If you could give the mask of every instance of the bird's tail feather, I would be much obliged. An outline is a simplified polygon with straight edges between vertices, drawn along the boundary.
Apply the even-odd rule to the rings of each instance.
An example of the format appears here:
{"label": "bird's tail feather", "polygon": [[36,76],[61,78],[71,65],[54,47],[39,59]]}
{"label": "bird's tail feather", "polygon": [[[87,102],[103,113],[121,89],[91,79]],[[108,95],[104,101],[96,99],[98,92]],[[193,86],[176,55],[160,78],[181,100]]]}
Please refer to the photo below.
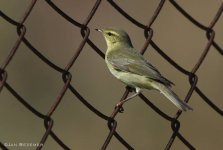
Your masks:
{"label": "bird's tail feather", "polygon": [[160,92],[161,93],[167,98],[175,105],[180,109],[184,111],[191,110],[193,110],[188,104],[180,100],[180,98],[169,88],[171,87],[168,87],[162,84],[156,84],[158,86],[157,88]]}

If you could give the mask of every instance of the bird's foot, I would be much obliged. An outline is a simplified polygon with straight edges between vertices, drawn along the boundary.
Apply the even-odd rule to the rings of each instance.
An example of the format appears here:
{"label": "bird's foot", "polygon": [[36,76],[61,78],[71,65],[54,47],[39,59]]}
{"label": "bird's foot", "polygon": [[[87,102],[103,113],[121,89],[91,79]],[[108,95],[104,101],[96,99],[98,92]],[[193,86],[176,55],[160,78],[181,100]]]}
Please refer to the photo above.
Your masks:
{"label": "bird's foot", "polygon": [[121,106],[124,104],[121,100],[120,102],[116,104],[115,109],[119,108],[118,109],[119,114],[120,113],[123,113],[124,112],[124,108]]}
{"label": "bird's foot", "polygon": [[116,104],[115,109],[119,108],[119,112],[122,113],[124,112],[124,108],[122,107],[124,103],[125,103],[131,99],[137,96],[140,92],[139,90],[136,91],[138,92],[130,96],[125,99],[120,101],[120,102]]}

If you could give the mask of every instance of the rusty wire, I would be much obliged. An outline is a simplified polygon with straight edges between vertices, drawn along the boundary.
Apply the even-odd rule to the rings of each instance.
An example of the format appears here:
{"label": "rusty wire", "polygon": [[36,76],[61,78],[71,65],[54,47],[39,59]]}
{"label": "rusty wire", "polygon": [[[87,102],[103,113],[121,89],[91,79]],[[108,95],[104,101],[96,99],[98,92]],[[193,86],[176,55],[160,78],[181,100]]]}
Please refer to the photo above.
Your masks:
{"label": "rusty wire", "polygon": [[[64,68],[59,67],[48,59],[35,48],[25,37],[26,32],[26,28],[24,24],[35,6],[37,0],[32,0],[26,11],[23,15],[21,21],[16,21],[8,16],[4,12],[0,11],[0,16],[6,21],[17,28],[18,38],[7,57],[1,66],[0,71],[0,93],[3,87],[4,87],[21,103],[36,116],[44,120],[44,125],[46,130],[40,141],[41,144],[44,144],[50,135],[63,149],[71,149],[64,143],[67,142],[59,138],[52,130],[54,121],[51,117],[63,99],[63,97],[67,90],[70,90],[85,106],[99,117],[107,121],[110,132],[102,145],[101,149],[104,150],[108,147],[113,135],[128,149],[134,149],[116,130],[117,125],[116,116],[123,110],[121,105],[115,108],[111,115],[107,116],[98,110],[75,89],[74,85],[71,85],[72,75],[69,71],[82,51],[85,44],[89,44],[96,53],[104,59],[104,53],[89,39],[90,31],[88,24],[94,16],[95,13],[100,5],[101,0],[96,1],[91,11],[84,21],[81,23],[73,19],[59,8],[50,0],[45,0],[56,12],[73,25],[79,28],[83,38],[81,42],[72,57]],[[16,92],[7,82],[7,66],[12,60],[22,42],[42,61],[58,72],[61,73],[64,84],[55,101],[46,115],[38,111]],[[223,55],[223,49],[214,41],[215,33],[213,28],[222,14],[223,8],[223,2],[213,19],[208,26],[203,25],[195,19],[181,7],[178,3],[173,0],[169,0],[172,5],[186,18],[197,27],[205,31],[208,40],[206,45],[204,48],[202,53],[191,71],[185,69],[179,65],[166,54],[164,52],[152,39],[153,35],[153,31],[152,26],[161,11],[164,4],[165,4],[165,0],[161,0],[156,8],[152,17],[148,19],[148,24],[145,25],[139,22],[122,9],[119,5],[112,0],[108,0],[112,7],[121,14],[128,20],[136,26],[144,30],[145,42],[140,52],[144,54],[150,44],[168,63],[169,63],[175,67],[180,72],[188,77],[188,80],[191,86],[184,100],[187,103],[190,99],[191,95],[195,92],[214,110],[220,115],[223,116],[223,111],[208,98],[197,86],[198,76],[195,74],[208,54],[211,46],[212,46],[218,51],[220,55]],[[180,140],[190,149],[197,149],[190,143],[189,139],[185,139],[183,135],[180,132],[180,122],[178,119],[182,113],[180,110],[172,117],[163,112],[146,97],[142,93],[138,96],[151,108],[159,115],[171,123],[172,134],[167,143],[164,149],[166,150],[170,149],[176,137]],[[128,86],[120,101],[124,100],[128,95],[131,90]],[[9,149],[3,145],[0,141],[0,147],[3,149]],[[44,145],[39,145],[38,150],[42,149]]]}

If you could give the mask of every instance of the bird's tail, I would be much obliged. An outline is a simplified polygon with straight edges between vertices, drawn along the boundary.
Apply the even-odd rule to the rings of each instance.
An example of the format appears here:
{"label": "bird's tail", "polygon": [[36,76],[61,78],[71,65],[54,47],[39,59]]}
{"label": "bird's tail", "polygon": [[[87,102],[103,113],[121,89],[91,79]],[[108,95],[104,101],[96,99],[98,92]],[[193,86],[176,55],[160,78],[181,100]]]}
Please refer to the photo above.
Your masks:
{"label": "bird's tail", "polygon": [[180,100],[180,98],[169,88],[171,87],[168,87],[162,84],[156,84],[157,90],[161,91],[159,92],[161,93],[167,98],[175,105],[180,109],[184,111],[191,110],[193,110],[188,104]]}

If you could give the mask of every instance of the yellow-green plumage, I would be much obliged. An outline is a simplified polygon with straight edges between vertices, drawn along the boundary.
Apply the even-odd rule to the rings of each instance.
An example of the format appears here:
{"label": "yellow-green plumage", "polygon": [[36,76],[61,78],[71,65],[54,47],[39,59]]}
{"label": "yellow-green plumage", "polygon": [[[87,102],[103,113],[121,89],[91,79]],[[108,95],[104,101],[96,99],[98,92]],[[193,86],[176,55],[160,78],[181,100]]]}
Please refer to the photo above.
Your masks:
{"label": "yellow-green plumage", "polygon": [[172,102],[180,109],[185,111],[189,109],[189,111],[193,109],[188,105],[179,99],[177,95],[171,90],[171,86],[172,82],[162,76],[158,70],[154,67],[146,60],[144,58],[137,50],[133,48],[131,41],[127,33],[121,29],[115,28],[109,28],[101,30],[96,29],[102,33],[107,43],[107,49],[105,57],[105,61],[111,73],[117,78],[129,86],[136,89],[136,94],[130,98],[135,96],[139,93],[141,89],[153,89],[158,91],[168,98]]}

